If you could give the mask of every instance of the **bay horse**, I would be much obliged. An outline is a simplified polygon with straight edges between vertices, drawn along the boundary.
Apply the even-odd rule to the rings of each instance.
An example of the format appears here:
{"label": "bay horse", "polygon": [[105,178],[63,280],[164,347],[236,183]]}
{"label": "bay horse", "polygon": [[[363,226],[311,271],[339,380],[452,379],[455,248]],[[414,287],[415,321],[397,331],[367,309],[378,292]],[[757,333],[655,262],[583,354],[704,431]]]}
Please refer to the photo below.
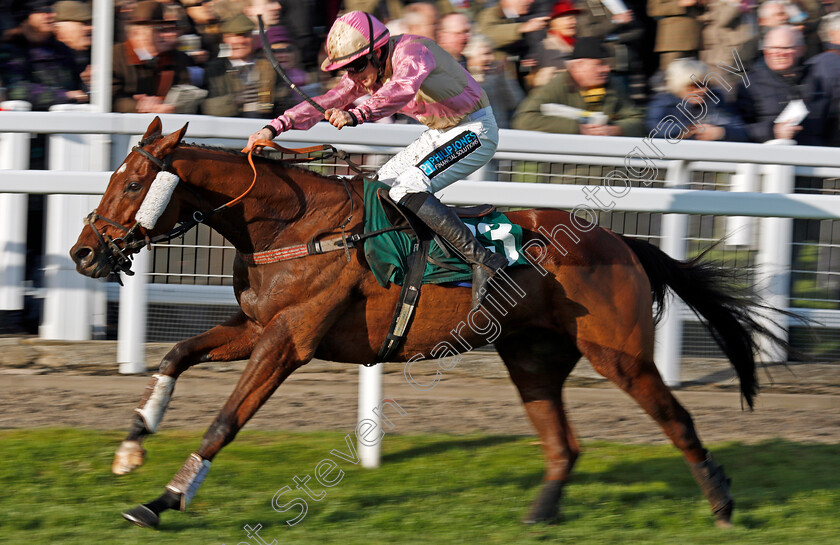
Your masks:
{"label": "bay horse", "polygon": [[[372,364],[388,331],[400,287],[380,287],[359,248],[260,264],[253,256],[323,237],[362,232],[362,181],[326,176],[283,161],[256,158],[253,174],[244,154],[182,142],[187,126],[164,137],[160,120],[155,117],[140,142],[111,177],[105,193],[70,252],[80,274],[99,278],[130,267],[130,254],[140,250],[149,240],[198,215],[237,248],[232,279],[240,310],[234,317],[202,334],[176,344],[163,359],[137,409],[127,437],[117,450],[112,471],[124,474],[144,463],[143,439],[156,431],[179,375],[198,363],[249,359],[243,374],[198,447],[156,500],[131,509],[122,515],[139,526],[155,527],[166,509],[184,510],[208,472],[210,463],[291,373],[314,358],[357,364]],[[492,342],[503,360],[541,440],[546,466],[543,484],[524,522],[545,522],[556,518],[562,492],[581,450],[564,409],[562,385],[578,360],[584,355],[596,370],[626,392],[656,421],[685,458],[720,526],[729,526],[734,504],[726,475],[704,447],[687,412],[663,382],[654,363],[654,302],[662,308],[669,288],[700,314],[739,376],[742,395],[751,408],[757,391],[754,334],[775,337],[750,316],[757,308],[726,287],[727,271],[699,261],[675,261],[649,243],[621,236],[562,211],[545,209],[510,212],[509,218],[524,229],[523,253],[532,266],[511,267],[482,307],[472,312],[470,287],[426,284],[408,336],[392,361],[415,361],[419,355],[450,356]],[[177,178],[168,204],[164,202],[153,225],[140,225],[138,211],[162,170]]]}

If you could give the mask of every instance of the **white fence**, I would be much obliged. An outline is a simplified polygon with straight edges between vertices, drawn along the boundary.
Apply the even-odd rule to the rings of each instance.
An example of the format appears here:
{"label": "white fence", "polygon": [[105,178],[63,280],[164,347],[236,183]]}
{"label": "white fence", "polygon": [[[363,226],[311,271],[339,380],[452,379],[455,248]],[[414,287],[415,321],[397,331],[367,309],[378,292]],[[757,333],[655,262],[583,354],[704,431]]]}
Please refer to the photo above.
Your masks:
{"label": "white fence", "polygon": [[[585,205],[603,207],[597,214],[641,213],[645,217],[663,213],[658,234],[648,233],[668,253],[679,260],[688,256],[689,226],[703,215],[726,216],[727,243],[754,252],[755,277],[769,303],[778,308],[790,309],[792,218],[840,219],[840,196],[793,194],[796,175],[840,179],[840,153],[836,149],[706,142],[655,143],[663,156],[652,160],[640,160],[640,151],[653,149],[640,139],[569,136],[502,130],[495,168],[484,169],[470,181],[459,182],[442,192],[443,201],[453,204],[491,203],[502,206],[545,207],[572,209]],[[26,194],[48,194],[45,217],[44,308],[40,334],[45,338],[88,339],[105,329],[107,301],[119,299],[119,359],[121,372],[145,371],[147,305],[158,303],[236,305],[230,286],[147,284],[152,265],[147,251],[141,252],[134,264],[135,276],[125,278],[124,288],[78,276],[67,253],[80,231],[82,217],[94,208],[109,179],[109,171],[119,165],[153,118],[146,115],[59,111],[47,113],[0,112],[0,281],[0,311],[21,309],[24,301],[24,261],[26,237]],[[422,129],[415,126],[367,125],[339,132],[323,123],[308,131],[285,134],[279,139],[288,146],[330,142],[354,154],[391,155],[414,139]],[[657,329],[656,361],[668,385],[679,385],[685,326],[696,319],[680,305],[671,305]],[[211,139],[214,144],[240,147],[259,122],[237,119],[171,115],[162,117],[167,132],[190,122],[189,139]],[[643,166],[660,171],[654,188],[640,187],[639,179],[619,197],[606,202],[592,199],[592,192],[604,182],[598,169],[635,167],[639,171]],[[371,411],[382,398],[380,366],[360,369],[359,419],[379,417]],[[28,170],[29,138],[32,133],[48,134],[49,171]],[[692,189],[692,177],[698,172],[722,174],[729,177],[728,192]],[[840,325],[840,310],[791,309],[832,326]],[[366,467],[378,466],[378,448],[359,444],[360,455]],[[787,335],[789,325],[786,315],[765,315],[768,325]],[[554,173],[557,164],[584,166],[597,172]],[[491,182],[507,178],[516,182],[582,180],[585,185]],[[783,356],[766,346],[763,358],[774,361]],[[825,274],[840,274],[828,268]],[[626,160],[635,153],[636,162]]]}
{"label": "white fence", "polygon": [[[674,258],[685,258],[689,215],[728,216],[727,231],[733,233],[731,242],[750,244],[749,239],[757,238],[756,276],[769,303],[779,308],[789,309],[791,218],[840,219],[840,196],[793,194],[795,176],[840,177],[840,153],[837,149],[728,143],[644,141],[640,139],[589,137],[503,130],[496,160],[543,165],[559,163],[641,169],[643,164],[664,174],[664,187],[633,187],[619,198],[611,199],[610,212],[663,213],[659,245]],[[0,265],[3,271],[0,289],[0,311],[21,308],[23,297],[22,258],[24,242],[21,194],[47,193],[44,320],[40,332],[46,338],[86,339],[104,327],[105,305],[114,289],[76,274],[67,252],[81,229],[80,219],[93,208],[106,185],[110,170],[120,163],[153,118],[148,115],[57,111],[53,112],[0,112],[0,166],[5,169],[0,180]],[[126,279],[126,288],[120,289],[120,361],[126,372],[144,365],[143,344],[148,299],[171,302],[170,293],[191,293],[190,302],[235,303],[230,288],[211,286],[187,286],[145,285],[150,266],[145,251],[135,267],[139,274]],[[506,206],[538,206],[571,209],[583,205],[606,206],[587,196],[602,182],[596,175],[585,185],[530,183],[509,184],[480,181],[501,176],[499,170],[479,172],[478,180],[459,182],[441,193],[444,201],[454,204],[483,202]],[[415,126],[369,125],[339,132],[324,123],[308,131],[283,134],[279,140],[289,146],[330,142],[350,152],[369,155],[391,155],[415,138],[423,128]],[[163,115],[165,131],[173,131],[189,121],[188,139],[240,147],[260,121],[214,117]],[[676,304],[659,326],[656,357],[667,383],[678,385],[682,322],[693,317]],[[49,171],[27,170],[28,140],[31,133],[49,134]],[[692,172],[728,173],[733,180],[729,191],[703,191],[689,188]],[[840,311],[792,309],[831,324],[840,323]],[[782,331],[789,327],[783,314],[766,318]],[[768,348],[765,357],[772,360],[780,357]],[[535,180],[552,175],[534,171]],[[758,224],[743,217],[759,217]]]}

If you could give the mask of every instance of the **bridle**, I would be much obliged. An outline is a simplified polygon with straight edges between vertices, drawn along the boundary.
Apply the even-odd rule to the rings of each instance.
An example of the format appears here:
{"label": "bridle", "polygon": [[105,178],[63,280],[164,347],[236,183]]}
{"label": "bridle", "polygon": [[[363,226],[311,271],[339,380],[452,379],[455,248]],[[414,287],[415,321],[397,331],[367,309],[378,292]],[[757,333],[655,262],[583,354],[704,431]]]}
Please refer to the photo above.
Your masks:
{"label": "bridle", "polygon": [[[257,177],[244,193],[228,202],[205,213],[200,210],[194,212],[191,219],[180,223],[172,229],[159,235],[151,237],[145,232],[139,221],[135,220],[131,227],[127,227],[111,219],[101,215],[94,209],[84,220],[84,224],[91,227],[97,238],[100,250],[104,255],[112,269],[112,274],[121,285],[120,277],[116,272],[122,272],[129,276],[136,274],[131,270],[132,260],[131,256],[145,247],[151,248],[152,244],[166,242],[182,235],[197,225],[204,222],[210,217],[237,203],[253,189]],[[171,154],[161,160],[143,148],[155,139],[147,141],[141,141],[131,149],[151,162],[162,172],[171,172]],[[114,238],[96,228],[95,223],[99,219],[125,233],[123,236]],[[187,184],[179,184],[200,201],[201,197]]]}
{"label": "bridle", "polygon": [[[97,238],[99,249],[104,255],[112,269],[111,275],[122,285],[118,272],[131,276],[135,274],[131,269],[133,254],[147,247],[151,250],[152,244],[166,242],[182,235],[199,224],[240,202],[256,186],[257,174],[251,151],[248,155],[248,160],[254,172],[254,176],[250,185],[243,193],[227,202],[206,212],[201,212],[202,205],[194,212],[189,220],[180,223],[169,231],[153,237],[149,236],[137,219],[131,227],[127,227],[111,219],[101,215],[94,209],[84,220],[84,224],[92,229]],[[258,141],[256,145],[274,148],[283,153],[297,154],[326,151],[325,157],[335,156],[347,162],[351,169],[361,174],[361,169],[350,159],[348,154],[329,145],[322,145],[296,149],[285,148],[269,141]],[[171,153],[161,160],[143,148],[157,138],[153,138],[147,141],[143,140],[131,149],[151,162],[162,172],[171,172]],[[347,242],[345,229],[353,216],[354,205],[351,193],[346,181],[342,179],[349,198],[350,206],[350,214],[339,228],[342,232],[342,237]],[[98,229],[95,224],[99,219],[121,231],[125,234],[115,238]],[[177,184],[192,194],[199,203],[204,200],[188,183]]]}

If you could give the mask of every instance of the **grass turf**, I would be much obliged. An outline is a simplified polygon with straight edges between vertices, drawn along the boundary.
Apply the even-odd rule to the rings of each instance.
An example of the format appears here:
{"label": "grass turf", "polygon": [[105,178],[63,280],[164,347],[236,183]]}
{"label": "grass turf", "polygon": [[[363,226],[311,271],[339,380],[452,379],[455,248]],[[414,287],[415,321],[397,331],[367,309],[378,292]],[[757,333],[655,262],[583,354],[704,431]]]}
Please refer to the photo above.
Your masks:
{"label": "grass turf", "polygon": [[[840,539],[840,445],[797,444],[781,441],[752,444],[727,443],[712,446],[716,459],[727,467],[736,500],[735,529],[716,530],[709,510],[679,453],[673,447],[587,443],[562,501],[563,516],[560,524],[528,526],[519,523],[538,489],[544,464],[538,447],[531,438],[498,436],[387,436],[384,442],[382,468],[365,470],[331,454],[332,449],[348,452],[342,433],[243,432],[220,455],[187,513],[165,512],[158,531],[136,528],[119,517],[122,510],[157,496],[201,438],[196,432],[164,432],[147,441],[147,464],[130,475],[119,477],[109,474],[112,455],[123,434],[70,429],[0,430],[0,543],[7,544],[246,544],[261,545],[256,537],[249,538],[242,526],[262,524],[259,534],[266,543],[366,545],[478,543],[482,544],[587,543],[736,544],[838,543]],[[292,489],[277,502],[278,507],[298,496],[307,498],[308,514],[292,528],[283,522],[301,513],[297,507],[281,513],[272,509],[272,496],[286,485]],[[345,474],[335,486],[326,489],[314,480],[316,464],[330,457]],[[294,476],[304,479],[307,474],[313,494],[325,493],[320,502],[308,498],[295,487]],[[338,479],[336,469],[326,479]]]}

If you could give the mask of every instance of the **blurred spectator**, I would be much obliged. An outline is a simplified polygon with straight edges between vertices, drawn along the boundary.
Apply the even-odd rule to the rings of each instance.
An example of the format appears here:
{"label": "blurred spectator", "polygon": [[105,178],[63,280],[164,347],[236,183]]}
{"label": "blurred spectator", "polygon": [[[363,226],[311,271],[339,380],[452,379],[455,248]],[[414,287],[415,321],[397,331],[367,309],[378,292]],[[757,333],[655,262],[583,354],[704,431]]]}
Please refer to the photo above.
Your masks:
{"label": "blurred spectator", "polygon": [[[837,120],[832,118],[832,103],[837,101],[836,92],[830,88],[830,83],[821,73],[826,70],[831,70],[828,66],[802,62],[804,42],[801,32],[792,26],[776,26],[768,32],[762,45],[763,57],[754,64],[749,72],[750,87],[739,87],[738,105],[742,116],[747,123],[748,132],[752,141],[763,142],[775,139],[794,139],[802,145],[825,145],[834,139],[837,131]],[[794,121],[785,122],[776,120],[782,112],[790,113],[795,107],[802,111],[802,115],[794,116]]]}
{"label": "blurred spectator", "polygon": [[648,15],[658,18],[657,25],[655,51],[660,54],[660,69],[664,72],[670,62],[677,58],[697,57],[700,48],[701,32],[700,18],[704,11],[703,0],[648,0]]}
{"label": "blurred spectator", "polygon": [[480,34],[473,34],[464,51],[467,63],[467,69],[473,77],[481,86],[487,95],[496,118],[499,128],[511,128],[511,118],[513,113],[524,98],[524,93],[518,83],[513,79],[509,77],[501,63],[495,58],[493,43],[489,38]]}
{"label": "blurred spectator", "polygon": [[533,56],[536,62],[536,69],[530,82],[531,88],[542,86],[552,79],[556,71],[565,69],[565,62],[572,54],[577,34],[578,17],[582,10],[577,9],[571,0],[561,0],[555,3],[550,16],[547,35],[542,41]]}
{"label": "blurred spectator", "polygon": [[55,15],[52,10],[52,2],[48,0],[37,0],[29,3],[31,11],[24,21],[17,27],[6,32],[3,41],[3,50],[0,54],[0,72],[8,100],[22,100],[31,103],[34,110],[47,110],[51,105],[67,103],[86,103],[90,100],[80,75],[83,68],[76,65],[75,56],[71,49],[57,39],[53,32]]}
{"label": "blurred spectator", "polygon": [[758,5],[758,23],[760,30],[760,37],[763,38],[767,31],[774,27],[789,24],[789,16],[787,8],[788,4],[785,0],[766,0]]}
{"label": "blurred spectator", "polygon": [[477,21],[478,31],[488,37],[496,44],[497,58],[505,64],[505,68],[511,77],[515,77],[521,86],[525,87],[524,75],[535,65],[532,59],[526,59],[530,48],[528,38],[528,34],[542,31],[548,24],[548,16],[528,18],[528,14],[534,0],[499,0],[498,5],[487,8],[480,12]]}
{"label": "blurred spectator", "polygon": [[[323,94],[319,84],[309,84],[307,72],[300,66],[298,51],[286,29],[281,26],[276,26],[267,30],[266,35],[273,54],[291,81],[308,95],[315,96]],[[303,99],[284,82],[280,78],[276,78],[277,84],[272,100],[274,107],[272,117],[278,116],[288,109],[300,103]]]}
{"label": "blurred spectator", "polygon": [[645,134],[642,113],[620,89],[609,85],[610,68],[606,61],[609,55],[599,39],[591,37],[577,39],[571,59],[566,61],[567,71],[558,73],[548,84],[533,90],[517,110],[513,120],[513,128],[558,133],[609,136],[641,136]]}
{"label": "blurred spectator", "polygon": [[466,59],[464,55],[464,50],[470,38],[471,26],[470,19],[465,15],[461,13],[453,12],[441,18],[439,22],[437,34],[437,42],[440,46],[457,60],[462,66],[466,67]]}
{"label": "blurred spectator", "polygon": [[745,125],[737,111],[731,104],[721,99],[726,91],[716,88],[699,87],[691,80],[704,81],[709,71],[707,65],[701,61],[686,59],[677,59],[668,66],[665,73],[665,82],[666,90],[655,95],[648,106],[645,116],[646,129],[655,137],[662,138],[675,136],[660,128],[655,132],[661,122],[667,118],[674,119],[683,126],[680,139],[690,139],[708,141],[728,141],[747,142],[749,139]]}
{"label": "blurred spectator", "polygon": [[805,58],[809,58],[823,51],[822,44],[819,38],[818,31],[821,17],[824,12],[820,0],[790,0],[788,7],[789,22],[800,30],[803,34],[805,41]]}
{"label": "blurred spectator", "polygon": [[209,62],[206,67],[206,77],[209,93],[202,106],[203,113],[216,116],[264,118],[273,117],[274,105],[274,91],[276,83],[276,75],[268,60],[262,57],[256,58],[254,52],[253,31],[256,27],[249,17],[240,14],[223,23],[221,27],[224,42],[228,47],[230,55]]}
{"label": "blurred spectator", "polygon": [[[744,65],[747,66],[753,62],[758,54],[756,30],[752,24],[750,11],[744,11],[741,0],[709,0],[706,5],[706,11],[701,15],[703,48],[700,54],[700,59],[711,66],[716,66],[720,63],[730,66],[734,64],[733,50],[736,50]],[[737,84],[741,79],[726,72],[728,76],[735,77],[738,81],[730,79],[730,83]]]}
{"label": "blurred spectator", "polygon": [[827,53],[832,53],[840,62],[840,12],[832,12],[823,17],[820,24],[818,33],[825,47]]}
{"label": "blurred spectator", "polygon": [[207,51],[207,58],[200,62],[205,62],[210,59],[217,57],[221,40],[221,32],[219,29],[219,20],[212,6],[212,0],[181,0],[182,4],[185,8],[187,16],[190,20],[195,31],[200,37],[200,50]]}
{"label": "blurred spectator", "polygon": [[126,42],[115,45],[113,52],[113,111],[127,113],[175,113],[177,105],[163,102],[173,85],[190,84],[189,63],[187,55],[174,48],[177,43],[177,29],[175,25],[164,20],[163,6],[153,0],[145,0],[136,5],[126,28],[128,36]]}
{"label": "blurred spectator", "polygon": [[429,38],[434,40],[436,36],[436,32],[438,15],[438,10],[434,3],[418,1],[405,6],[403,10],[402,20],[406,27],[407,34],[417,35]]}
{"label": "blurred spectator", "polygon": [[91,33],[92,29],[91,22],[92,18],[90,4],[73,0],[63,0],[54,4],[55,22],[55,34],[57,39],[72,50],[77,67],[82,69],[80,76],[86,88],[90,89]]}
{"label": "blurred spectator", "polygon": [[246,0],[243,5],[243,13],[249,17],[257,29],[258,23],[257,16],[261,14],[266,29],[279,24],[281,15],[281,5],[278,0]]}
{"label": "blurred spectator", "polygon": [[832,132],[830,128],[832,123],[840,123],[840,11],[834,11],[823,17],[819,27],[819,35],[826,50],[806,62],[812,65],[821,80],[821,86],[832,93],[829,107],[827,128],[828,132],[826,139],[827,145],[840,146],[840,127]]}
{"label": "blurred spectator", "polygon": [[640,102],[646,100],[646,80],[643,64],[642,39],[644,35],[644,30],[632,11],[622,2],[603,2],[599,0],[580,0],[579,5],[581,12],[578,18],[578,37],[596,37],[603,40],[610,54],[609,62],[612,69],[611,77],[616,85],[620,85],[636,100]]}
{"label": "blurred spectator", "polygon": [[[326,38],[326,31],[331,25],[336,15],[329,9],[325,9],[324,0],[280,0],[282,5],[280,22],[278,26],[284,26],[289,33],[297,50],[299,62],[303,69],[318,74],[318,57],[319,51]],[[334,1],[334,5],[337,12],[339,2]]]}

